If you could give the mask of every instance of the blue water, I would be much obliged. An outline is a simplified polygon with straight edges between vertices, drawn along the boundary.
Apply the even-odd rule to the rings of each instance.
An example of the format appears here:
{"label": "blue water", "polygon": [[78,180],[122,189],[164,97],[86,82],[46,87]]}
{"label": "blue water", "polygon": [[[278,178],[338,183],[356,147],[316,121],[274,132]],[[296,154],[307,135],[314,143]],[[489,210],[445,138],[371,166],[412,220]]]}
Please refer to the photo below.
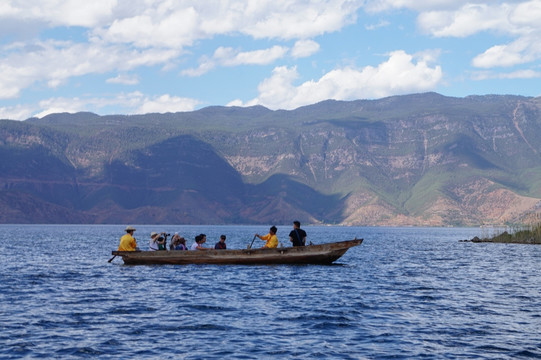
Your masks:
{"label": "blue water", "polygon": [[[482,229],[419,228],[306,227],[310,241],[318,243],[363,237],[366,241],[360,246],[349,250],[334,266],[213,266],[209,265],[165,266],[125,266],[119,257],[108,263],[125,226],[0,225],[0,358],[95,358],[226,359],[385,359],[389,358],[508,359],[541,357],[541,246],[467,243],[458,240],[484,235]],[[207,233],[209,245],[213,245],[222,233],[228,235],[228,248],[246,248],[255,232],[266,233],[269,226],[137,226],[136,237],[141,248],[146,249],[150,231],[178,232],[191,239],[200,232]],[[290,229],[289,225],[278,229],[279,240],[285,240]]]}

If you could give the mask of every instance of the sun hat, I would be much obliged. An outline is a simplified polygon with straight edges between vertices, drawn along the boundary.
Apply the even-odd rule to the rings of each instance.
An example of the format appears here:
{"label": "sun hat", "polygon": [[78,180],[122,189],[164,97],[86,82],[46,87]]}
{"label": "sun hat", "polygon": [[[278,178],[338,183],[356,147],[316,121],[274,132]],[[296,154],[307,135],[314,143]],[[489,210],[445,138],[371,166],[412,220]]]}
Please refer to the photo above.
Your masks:
{"label": "sun hat", "polygon": [[129,231],[136,231],[136,229],[132,226],[127,226],[125,230],[126,232]]}
{"label": "sun hat", "polygon": [[150,236],[152,237],[158,235],[156,232],[151,232]]}

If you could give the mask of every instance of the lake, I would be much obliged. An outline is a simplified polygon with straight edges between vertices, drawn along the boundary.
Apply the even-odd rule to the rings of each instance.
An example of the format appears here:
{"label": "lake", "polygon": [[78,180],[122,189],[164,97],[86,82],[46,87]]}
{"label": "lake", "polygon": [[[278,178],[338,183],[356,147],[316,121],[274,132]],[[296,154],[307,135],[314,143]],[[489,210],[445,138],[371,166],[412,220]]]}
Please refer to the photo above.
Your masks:
{"label": "lake", "polygon": [[[492,359],[541,358],[541,246],[459,242],[477,236],[491,236],[490,230],[477,228],[410,228],[307,226],[308,240],[318,243],[364,238],[363,244],[350,250],[333,265],[321,266],[234,266],[199,265],[125,266],[119,257],[108,263],[126,225],[0,225],[0,358],[146,358],[175,359],[376,359],[399,358]],[[227,248],[246,248],[255,233],[267,234],[269,226],[153,226],[133,224],[140,249],[147,250],[150,231],[178,232],[192,243],[195,234],[206,233],[208,246],[213,246],[221,234],[227,234]],[[278,226],[278,237],[285,247],[291,226]],[[256,238],[255,247],[265,243]]]}

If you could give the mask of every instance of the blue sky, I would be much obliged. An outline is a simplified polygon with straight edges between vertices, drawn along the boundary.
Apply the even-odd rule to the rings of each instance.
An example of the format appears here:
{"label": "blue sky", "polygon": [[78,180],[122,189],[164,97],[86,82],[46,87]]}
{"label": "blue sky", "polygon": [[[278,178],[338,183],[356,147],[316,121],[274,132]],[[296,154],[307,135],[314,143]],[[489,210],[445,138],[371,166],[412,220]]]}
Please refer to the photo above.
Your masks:
{"label": "blue sky", "polygon": [[373,99],[394,95],[433,91],[449,96],[459,97],[488,94],[541,95],[541,0],[520,1],[404,0],[254,0],[247,1],[103,0],[2,0],[0,7],[0,118],[19,120],[60,112],[90,111],[101,115],[188,111],[214,105],[239,106],[263,105],[271,109],[293,109],[328,99],[346,100]]}

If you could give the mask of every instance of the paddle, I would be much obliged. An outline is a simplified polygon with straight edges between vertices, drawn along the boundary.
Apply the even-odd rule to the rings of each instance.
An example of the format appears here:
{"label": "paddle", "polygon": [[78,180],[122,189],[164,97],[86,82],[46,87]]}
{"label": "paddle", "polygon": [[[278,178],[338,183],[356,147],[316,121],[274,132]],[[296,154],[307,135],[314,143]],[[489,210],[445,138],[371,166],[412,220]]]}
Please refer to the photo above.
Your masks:
{"label": "paddle", "polygon": [[251,248],[255,240],[256,236],[255,234],[250,245],[248,248],[248,249],[252,249]]}
{"label": "paddle", "polygon": [[111,259],[108,260],[109,263],[113,261],[112,260],[118,255],[114,255]]}

